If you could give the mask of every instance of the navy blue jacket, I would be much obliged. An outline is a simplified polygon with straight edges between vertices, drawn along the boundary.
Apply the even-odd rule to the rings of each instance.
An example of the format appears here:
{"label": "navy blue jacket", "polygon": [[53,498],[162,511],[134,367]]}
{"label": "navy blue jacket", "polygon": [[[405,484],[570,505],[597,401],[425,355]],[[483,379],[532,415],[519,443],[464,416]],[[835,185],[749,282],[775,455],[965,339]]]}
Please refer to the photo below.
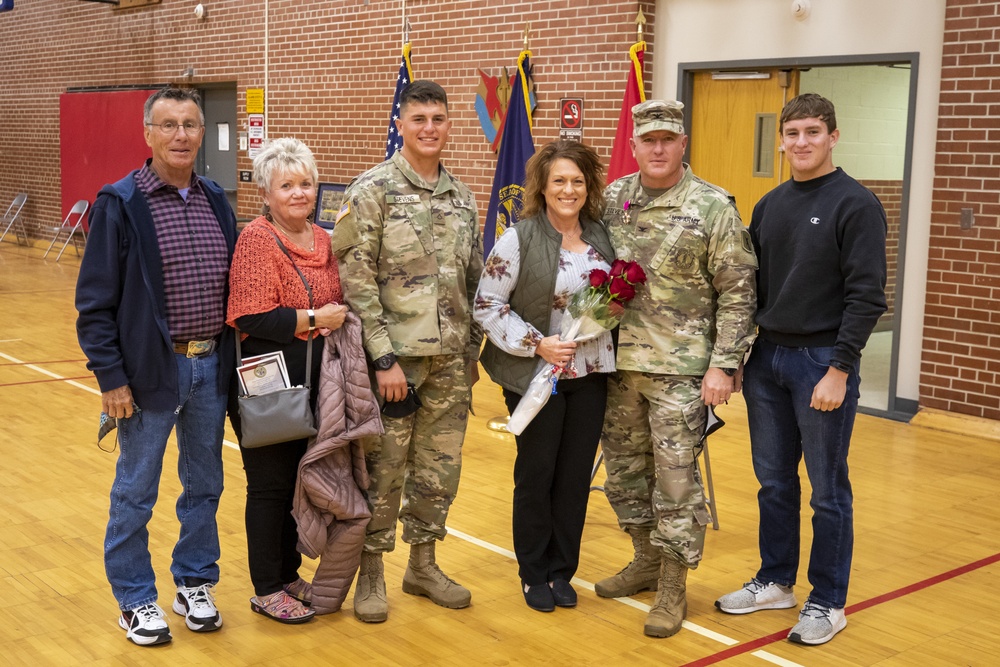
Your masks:
{"label": "navy blue jacket", "polygon": [[[102,187],[90,213],[87,246],[82,259],[76,292],[78,342],[89,361],[87,367],[95,374],[102,393],[128,385],[139,408],[158,411],[175,409],[178,401],[177,369],[167,320],[161,256],[151,213],[143,193],[135,186],[135,171],[116,183]],[[225,237],[231,261],[237,234],[235,217],[220,186],[210,180],[198,177]],[[225,325],[219,344],[220,371],[218,380],[220,393],[226,393],[235,363],[234,330]]]}

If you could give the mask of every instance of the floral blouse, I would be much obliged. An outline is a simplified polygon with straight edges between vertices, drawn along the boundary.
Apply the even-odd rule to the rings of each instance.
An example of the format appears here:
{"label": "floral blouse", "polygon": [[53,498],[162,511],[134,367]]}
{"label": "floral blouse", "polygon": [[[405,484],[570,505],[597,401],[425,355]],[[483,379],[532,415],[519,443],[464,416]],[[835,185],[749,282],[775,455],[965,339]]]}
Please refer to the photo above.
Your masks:
{"label": "floral blouse", "polygon": [[[584,254],[561,249],[552,314],[547,332],[541,332],[510,309],[509,298],[516,284],[520,269],[520,256],[515,227],[511,227],[500,237],[486,261],[476,296],[473,315],[493,344],[513,356],[530,357],[535,355],[537,346],[543,337],[559,333],[563,314],[572,294],[589,286],[589,272],[594,269],[610,270],[609,264],[590,246]],[[589,373],[615,371],[615,355],[610,332],[604,332],[596,338],[579,344],[573,359],[563,373],[563,377],[581,377]],[[547,363],[540,356],[537,371]]]}

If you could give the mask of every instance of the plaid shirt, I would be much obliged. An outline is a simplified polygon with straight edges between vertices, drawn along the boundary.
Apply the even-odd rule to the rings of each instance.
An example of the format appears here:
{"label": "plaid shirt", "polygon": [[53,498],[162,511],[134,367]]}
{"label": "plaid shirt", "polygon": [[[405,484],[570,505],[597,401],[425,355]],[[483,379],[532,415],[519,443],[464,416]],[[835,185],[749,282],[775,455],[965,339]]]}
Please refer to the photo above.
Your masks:
{"label": "plaid shirt", "polygon": [[135,182],[145,197],[153,218],[161,257],[168,325],[173,341],[203,340],[216,337],[221,333],[225,320],[224,294],[228,278],[229,264],[226,241],[215,215],[196,175],[192,173],[191,183],[186,202],[175,186],[166,184],[151,170],[148,163],[135,175]]}

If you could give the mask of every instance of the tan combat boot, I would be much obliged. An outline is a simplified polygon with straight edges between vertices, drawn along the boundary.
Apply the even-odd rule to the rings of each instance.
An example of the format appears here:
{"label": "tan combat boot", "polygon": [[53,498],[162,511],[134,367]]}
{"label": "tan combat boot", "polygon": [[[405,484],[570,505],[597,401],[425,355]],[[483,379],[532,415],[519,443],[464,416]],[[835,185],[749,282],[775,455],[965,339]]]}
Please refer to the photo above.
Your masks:
{"label": "tan combat boot", "polygon": [[660,571],[661,552],[659,548],[651,544],[649,537],[649,528],[632,527],[628,529],[634,548],[634,559],[616,575],[603,579],[595,584],[595,591],[598,596],[607,598],[624,597],[632,595],[643,590],[656,590]]}
{"label": "tan combat boot", "polygon": [[435,541],[411,545],[409,560],[402,584],[403,592],[415,595],[424,595],[440,606],[455,609],[467,607],[471,602],[471,594],[469,590],[458,584],[443,573],[435,562]]}
{"label": "tan combat boot", "polygon": [[679,630],[687,612],[686,592],[686,580],[688,568],[674,558],[668,556],[663,558],[659,583],[659,587],[655,601],[647,617],[644,628],[645,635],[653,637],[668,637],[676,634]]}
{"label": "tan combat boot", "polygon": [[374,623],[387,621],[388,609],[382,554],[363,551],[354,598],[354,613],[356,618],[364,622]]}

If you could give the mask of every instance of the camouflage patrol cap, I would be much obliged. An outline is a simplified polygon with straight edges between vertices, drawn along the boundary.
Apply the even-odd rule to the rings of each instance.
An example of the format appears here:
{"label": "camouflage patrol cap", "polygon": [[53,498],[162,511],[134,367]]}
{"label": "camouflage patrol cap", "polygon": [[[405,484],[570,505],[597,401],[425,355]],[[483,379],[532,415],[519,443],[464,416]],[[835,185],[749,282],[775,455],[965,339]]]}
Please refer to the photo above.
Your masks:
{"label": "camouflage patrol cap", "polygon": [[685,133],[683,122],[683,103],[676,101],[648,100],[632,107],[634,134],[640,136],[651,131],[665,130],[681,135]]}

